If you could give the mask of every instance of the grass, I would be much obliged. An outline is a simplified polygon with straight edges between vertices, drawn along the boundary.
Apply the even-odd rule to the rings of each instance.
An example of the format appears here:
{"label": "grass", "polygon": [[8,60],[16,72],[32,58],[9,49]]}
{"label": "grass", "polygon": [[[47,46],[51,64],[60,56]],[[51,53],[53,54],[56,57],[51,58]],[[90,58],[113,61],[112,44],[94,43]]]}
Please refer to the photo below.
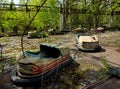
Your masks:
{"label": "grass", "polygon": [[101,69],[98,74],[98,79],[100,79],[104,78],[109,71],[110,65],[108,61],[106,60],[108,59],[102,58],[101,62],[104,66],[106,68]]}
{"label": "grass", "polygon": [[[79,86],[77,85],[81,85],[78,83],[82,81],[79,80],[89,77],[89,76],[94,76],[92,75],[87,75],[87,77],[85,75],[85,73],[90,71],[91,70],[95,70],[96,73],[97,71],[97,75],[98,77],[96,78],[100,79],[104,78],[108,72],[108,70],[110,66],[108,61],[103,57],[101,59],[101,63],[106,67],[100,69],[97,65],[92,63],[94,62],[90,62],[90,61],[86,63],[87,62],[83,63],[80,63],[80,67],[78,67],[75,69],[69,68],[71,69],[66,69],[62,72],[65,72],[65,74],[60,74],[62,75],[60,79],[62,82],[63,84],[63,82],[68,85],[69,85],[73,84],[74,86],[75,87],[71,89],[78,89]],[[64,44],[62,43],[68,43],[65,41],[71,41],[69,42],[74,43],[75,34],[68,34],[70,35],[54,36],[50,36],[45,38],[39,39],[26,39],[24,44],[26,44],[26,45],[25,45],[26,49],[30,49],[33,50],[38,48],[39,50],[39,46],[36,46],[40,43],[46,42],[49,43],[53,43],[57,44],[60,43]],[[6,54],[10,53],[10,55],[14,55],[11,53],[15,53],[14,49],[15,50],[20,51],[20,45],[18,40],[21,40],[18,38],[16,38],[16,40],[13,37],[10,41],[8,39],[10,38],[6,38],[2,39],[1,37],[0,41],[4,42],[5,44],[5,42],[9,44],[6,48],[7,50],[3,52],[6,52]],[[120,43],[120,41],[118,41],[119,37],[115,37],[111,36],[109,39],[109,37],[103,36],[104,35],[103,33],[101,37],[100,40],[102,43],[103,46],[105,44],[106,46],[111,45],[119,45]],[[15,64],[16,62],[16,60],[11,58],[8,58],[10,59],[3,62],[0,62],[0,72],[1,74],[3,70],[5,65],[4,64],[4,63],[8,63],[9,65],[10,66]],[[77,58],[82,58],[80,57],[84,55],[80,55],[80,53],[77,53]],[[15,41],[15,45],[14,43],[10,43],[12,40],[13,42],[15,40]],[[13,46],[11,48],[10,44],[11,45]],[[31,88],[26,88],[29,89],[33,89]],[[27,44],[27,43],[31,43],[29,44],[31,45]],[[112,39],[111,38],[111,37],[114,37]],[[116,38],[118,39],[113,39],[114,38]],[[30,45],[28,47],[27,45],[28,45]],[[65,88],[68,89],[70,88]],[[34,44],[35,42],[35,46]],[[116,42],[118,43],[115,43]],[[32,45],[34,46],[31,46]]]}
{"label": "grass", "polygon": [[119,47],[120,43],[120,38],[119,40],[120,36],[120,34],[119,36],[120,32],[106,32],[102,34],[98,34],[98,37],[100,41],[100,44],[103,46],[108,46]]}
{"label": "grass", "polygon": [[[15,65],[17,61],[14,59],[5,59],[1,61],[0,64],[0,74],[2,74],[4,70],[8,72],[12,71],[11,70],[11,66]],[[6,70],[6,68],[7,68],[7,69]]]}
{"label": "grass", "polygon": [[2,73],[4,65],[1,61],[0,64],[0,75]]}

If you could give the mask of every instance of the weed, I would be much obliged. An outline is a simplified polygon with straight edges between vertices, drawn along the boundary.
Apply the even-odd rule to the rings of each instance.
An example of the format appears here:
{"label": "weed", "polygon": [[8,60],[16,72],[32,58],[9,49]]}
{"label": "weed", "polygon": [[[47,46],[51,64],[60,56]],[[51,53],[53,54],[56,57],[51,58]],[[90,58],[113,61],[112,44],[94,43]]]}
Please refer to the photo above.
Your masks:
{"label": "weed", "polygon": [[101,79],[105,77],[109,70],[110,66],[109,62],[104,58],[101,60],[101,62],[104,66],[106,68],[101,69],[98,74],[98,79]]}
{"label": "weed", "polygon": [[104,68],[100,70],[98,74],[98,79],[101,79],[105,77],[107,72],[109,71],[105,69],[107,68]]}
{"label": "weed", "polygon": [[109,69],[110,67],[110,65],[108,61],[104,58],[103,58],[101,62],[105,67],[105,68]]}
{"label": "weed", "polygon": [[3,69],[4,65],[3,67],[3,63],[0,62],[0,75],[2,73]]}

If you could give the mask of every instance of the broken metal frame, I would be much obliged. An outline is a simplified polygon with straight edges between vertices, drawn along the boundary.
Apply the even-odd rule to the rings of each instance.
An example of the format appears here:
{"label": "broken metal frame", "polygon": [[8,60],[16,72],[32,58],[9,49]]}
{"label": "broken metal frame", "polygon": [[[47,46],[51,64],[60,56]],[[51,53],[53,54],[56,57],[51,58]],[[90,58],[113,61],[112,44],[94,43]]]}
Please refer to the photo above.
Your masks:
{"label": "broken metal frame", "polygon": [[[19,8],[24,7],[26,7],[21,9],[25,9],[23,10],[27,12],[28,11],[38,11],[40,7],[39,5],[35,5],[21,4],[15,4],[9,3],[11,4],[5,3],[0,3],[0,8],[1,6],[0,10],[8,10],[13,11],[11,10],[20,11],[24,11]],[[50,9],[52,7],[48,6],[42,6],[42,8]],[[55,8],[57,8],[56,6]],[[13,9],[13,7],[14,7],[14,8]],[[29,7],[29,8],[28,9],[28,7]]]}

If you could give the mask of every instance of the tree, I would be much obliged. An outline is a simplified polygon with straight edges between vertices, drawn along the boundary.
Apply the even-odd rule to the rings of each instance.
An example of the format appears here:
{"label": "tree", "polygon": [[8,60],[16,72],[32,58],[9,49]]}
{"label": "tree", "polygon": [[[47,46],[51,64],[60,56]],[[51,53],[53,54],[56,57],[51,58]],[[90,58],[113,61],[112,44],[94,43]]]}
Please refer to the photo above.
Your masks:
{"label": "tree", "polygon": [[41,5],[40,3],[40,6],[38,10],[33,17],[25,28],[21,37],[21,45],[23,56],[24,57],[25,57],[23,45],[23,38],[24,34],[30,25],[33,21],[37,15],[38,13],[46,2],[48,0],[44,0],[42,3]]}
{"label": "tree", "polygon": [[[39,31],[40,26],[42,29],[47,29],[48,27],[51,28],[56,28],[54,27],[58,26],[59,22],[59,10],[55,7],[56,5],[56,1],[54,0],[50,0],[46,2],[45,7],[44,6],[40,13],[39,12],[37,16],[36,17],[36,18],[33,23],[34,25],[35,26],[36,26]],[[46,7],[47,6],[49,7]]]}
{"label": "tree", "polygon": [[120,6],[120,0],[115,1],[117,0],[110,0],[112,1],[108,0],[108,5],[109,3],[108,10],[109,14],[110,14],[108,23],[108,27],[115,28],[120,28],[119,22],[120,18],[119,16],[120,14],[120,9],[119,4]]}
{"label": "tree", "polygon": [[[80,23],[81,27],[83,27],[83,26],[88,28],[89,31],[92,27],[93,28],[95,29],[99,26],[100,26],[101,23],[103,19],[103,13],[104,15],[107,9],[106,2],[107,1],[103,1],[99,0],[101,1],[96,0],[98,1],[94,0],[88,0],[90,1],[84,0],[79,0],[81,1],[77,1],[77,5],[74,6],[76,10],[79,10],[77,11],[76,11],[73,17],[74,18],[74,22],[78,22],[76,23],[75,23],[78,27]],[[76,17],[76,21],[75,19]]]}

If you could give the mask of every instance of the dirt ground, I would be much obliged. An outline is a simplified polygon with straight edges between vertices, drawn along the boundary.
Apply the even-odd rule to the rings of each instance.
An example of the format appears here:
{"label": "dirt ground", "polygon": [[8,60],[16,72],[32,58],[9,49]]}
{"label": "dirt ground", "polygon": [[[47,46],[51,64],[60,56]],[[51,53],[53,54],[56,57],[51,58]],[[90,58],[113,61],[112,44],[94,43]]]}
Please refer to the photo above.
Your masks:
{"label": "dirt ground", "polygon": [[[110,32],[100,33],[96,34],[99,39],[100,47],[101,45],[101,50],[98,52],[83,52],[85,55],[86,56],[90,57],[88,58],[92,60],[97,59],[104,59],[108,60],[111,65],[114,66],[120,66],[120,32],[118,31],[114,32]],[[72,49],[76,49],[77,51],[77,49],[74,45],[75,42],[75,38],[72,42],[74,42],[74,43],[68,42],[67,42],[62,45],[68,46]]]}
{"label": "dirt ground", "polygon": [[[117,31],[113,32],[108,32],[102,33],[98,33],[97,36],[99,38],[100,46],[102,47],[102,51],[101,52],[91,53],[84,53],[87,54],[92,55],[98,57],[107,57],[105,58],[112,61],[116,60],[120,60],[120,54],[119,56],[120,52],[120,31]],[[77,51],[77,49],[74,44],[75,44],[75,39],[77,34],[72,33],[68,33],[63,35],[58,35],[48,36],[50,37],[39,39],[41,38],[33,39],[27,39],[26,35],[24,38],[24,50],[32,50],[39,49],[40,42],[41,43],[49,43],[53,44],[62,45],[66,46],[72,49],[76,49]],[[5,38],[0,38],[0,42],[4,44],[6,44],[8,45],[3,48],[3,55],[8,56],[6,57],[11,57],[15,58],[17,54],[21,52],[21,37],[3,37]],[[117,61],[116,63],[118,63]]]}
{"label": "dirt ground", "polygon": [[[95,69],[99,67],[99,65],[103,66],[100,62],[101,59],[105,59],[113,66],[120,66],[120,31],[116,31],[114,32],[110,32],[100,33],[96,34],[99,39],[100,45],[102,47],[101,51],[97,52],[83,52],[78,50],[75,46],[75,42],[76,36],[77,34],[72,33],[68,33],[63,35],[56,35],[50,36],[46,38],[28,39],[27,39],[25,35],[24,40],[24,49],[27,50],[35,50],[39,48],[39,44],[42,43],[49,43],[66,46],[70,48],[71,50],[71,55],[76,62],[81,64],[81,65],[85,64],[89,65],[89,64],[93,66],[91,68]],[[17,53],[18,55],[21,51],[21,37],[3,37],[5,38],[0,38],[0,42],[4,44],[8,44],[3,48],[3,56],[14,59],[16,59]],[[13,67],[7,63],[8,64],[4,65],[3,76],[2,74],[0,77],[0,88],[3,89],[30,89],[28,88],[24,88],[13,86],[12,84],[12,87],[9,79],[10,75],[4,75],[5,72],[6,74],[6,71],[11,71]],[[89,74],[85,74],[90,76],[90,78],[86,80],[84,80],[91,83],[96,81],[94,77],[98,74],[91,72]],[[79,81],[81,86],[85,86],[86,81],[83,85],[83,80],[81,80]],[[77,88],[57,88],[60,89],[79,89]],[[53,87],[51,88],[47,88],[52,86],[49,86],[46,88],[43,89],[57,89]],[[39,86],[37,89],[41,89]],[[29,88],[32,89],[36,89],[34,88]],[[84,65],[87,67],[90,67],[88,66]],[[82,68],[83,70],[86,68]],[[62,76],[65,77],[67,76]],[[10,87],[12,88],[7,88]]]}

